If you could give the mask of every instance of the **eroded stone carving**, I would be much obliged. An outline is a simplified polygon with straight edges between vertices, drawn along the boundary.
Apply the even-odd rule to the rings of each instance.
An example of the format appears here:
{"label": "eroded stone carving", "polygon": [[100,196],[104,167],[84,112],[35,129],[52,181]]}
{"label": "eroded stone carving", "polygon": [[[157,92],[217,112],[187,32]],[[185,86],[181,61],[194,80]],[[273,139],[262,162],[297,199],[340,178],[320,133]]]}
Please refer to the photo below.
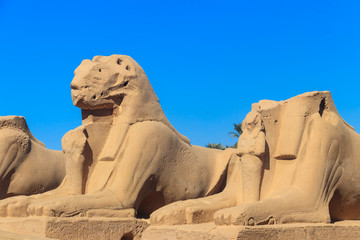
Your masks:
{"label": "eroded stone carving", "polygon": [[[62,140],[63,154],[60,158],[65,160],[66,176],[58,188],[42,194],[9,198],[0,201],[0,216],[105,216],[109,217],[138,216],[151,216],[151,224],[181,224],[213,221],[217,224],[253,225],[298,222],[329,222],[333,220],[359,219],[360,169],[360,135],[339,116],[329,92],[316,92],[306,93],[280,102],[264,100],[252,105],[252,109],[243,122],[244,132],[239,139],[237,149],[217,150],[190,145],[189,140],[175,130],[165,117],[158,100],[143,70],[132,58],[120,55],[114,55],[107,57],[97,56],[91,61],[85,59],[76,70],[71,86],[73,103],[82,109],[82,125],[66,134]],[[5,144],[0,145],[7,154],[0,168],[0,173],[7,177],[10,168],[4,166],[19,166],[20,173],[22,159],[30,158],[29,143],[41,147],[25,126],[25,121],[15,117],[0,119],[0,128]],[[18,121],[20,127],[7,127]]]}
{"label": "eroded stone carving", "polygon": [[261,117],[261,114],[256,110],[252,110],[246,117],[242,124],[243,133],[239,139],[238,144],[238,154],[241,158],[242,177],[243,191],[243,203],[251,202],[260,200],[260,189],[262,170],[263,163],[262,158],[265,153],[266,142],[265,138],[264,127]]}
{"label": "eroded stone carving", "polygon": [[183,201],[171,204],[156,211],[151,215],[151,224],[173,224],[196,223],[216,220],[216,224],[232,224],[249,225],[300,222],[328,222],[332,220],[360,219],[360,205],[358,199],[360,188],[359,182],[360,178],[359,170],[360,166],[360,135],[339,116],[329,92],[311,92],[294,97],[286,101],[279,102],[264,100],[252,105],[252,110],[243,122],[244,134],[240,136],[237,150],[240,160],[233,159],[230,164],[227,185],[223,192],[212,196],[200,199]]}
{"label": "eroded stone carving", "polygon": [[10,198],[0,202],[0,213],[4,216],[44,215],[49,216],[115,216],[118,209],[134,208],[139,216],[146,216],[158,208],[175,201],[202,197],[214,194],[223,189],[228,162],[235,149],[223,151],[190,145],[189,140],[176,131],[166,118],[155,94],[142,68],[129,56],[113,55],[108,57],[98,56],[91,60],[84,60],[75,71],[75,76],[71,84],[73,104],[82,109],[82,125],[66,134],[62,140],[62,144],[66,166],[66,175],[60,187],[47,193],[26,197]]}
{"label": "eroded stone carving", "polygon": [[61,151],[56,151],[47,149],[44,144],[37,140],[31,133],[26,123],[25,118],[17,116],[5,116],[0,118],[0,199],[18,195],[29,195],[39,193],[53,189],[59,186],[62,181],[65,174],[65,165]]}

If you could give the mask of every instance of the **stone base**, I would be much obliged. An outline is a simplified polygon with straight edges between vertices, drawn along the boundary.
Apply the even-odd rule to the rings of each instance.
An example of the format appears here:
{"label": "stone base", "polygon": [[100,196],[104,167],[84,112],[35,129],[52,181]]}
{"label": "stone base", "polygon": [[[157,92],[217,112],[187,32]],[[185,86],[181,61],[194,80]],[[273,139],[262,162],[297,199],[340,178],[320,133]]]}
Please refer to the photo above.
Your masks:
{"label": "stone base", "polygon": [[25,235],[16,233],[12,233],[8,232],[0,231],[0,240],[22,240],[26,239],[27,240],[52,240],[49,238],[37,237]]}
{"label": "stone base", "polygon": [[11,239],[15,240],[26,239],[46,239],[44,238],[74,240],[80,239],[99,240],[103,239],[132,240],[208,240],[232,240],[278,239],[331,239],[338,240],[342,239],[351,240],[360,239],[360,221],[344,221],[331,224],[291,224],[247,227],[243,226],[217,226],[212,223],[189,225],[163,226],[149,226],[148,221],[134,218],[114,218],[96,217],[92,218],[84,217],[62,218],[31,217],[25,218],[12,218],[0,218],[0,240]]}
{"label": "stone base", "polygon": [[254,240],[261,239],[280,240],[317,239],[338,240],[342,239],[351,240],[360,239],[360,221],[344,221],[333,224],[288,224],[280,225],[245,227],[246,226],[216,226],[212,223],[193,225],[171,226],[151,226],[144,231],[142,238],[142,240],[212,240]]}
{"label": "stone base", "polygon": [[33,237],[43,238],[45,237],[54,239],[75,240],[82,239],[87,240],[114,239],[118,240],[120,239],[124,240],[131,239],[137,240],[141,238],[143,230],[148,227],[148,222],[144,220],[132,218],[108,218],[102,217],[90,218],[84,217],[62,218],[32,217],[20,218],[0,218],[0,231],[3,231],[21,234]]}

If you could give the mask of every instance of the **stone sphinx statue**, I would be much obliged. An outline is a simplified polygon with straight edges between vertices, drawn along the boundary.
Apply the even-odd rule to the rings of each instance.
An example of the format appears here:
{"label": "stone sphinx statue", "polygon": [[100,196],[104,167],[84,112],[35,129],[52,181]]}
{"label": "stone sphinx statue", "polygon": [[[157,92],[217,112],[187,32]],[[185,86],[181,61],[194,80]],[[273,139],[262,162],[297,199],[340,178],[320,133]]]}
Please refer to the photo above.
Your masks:
{"label": "stone sphinx statue", "polygon": [[75,76],[71,84],[71,92],[74,105],[82,109],[82,125],[66,134],[62,140],[62,144],[65,162],[66,175],[61,185],[54,190],[41,194],[25,197],[14,197],[0,201],[0,216],[114,216],[123,209],[135,209],[137,216],[147,216],[160,207],[176,201],[204,197],[220,192],[224,187],[229,158],[236,157],[234,148],[223,151],[191,145],[188,139],[175,130],[165,116],[157,98],[142,68],[130,56],[114,55],[108,57],[97,56],[90,60],[84,60],[75,71]]}
{"label": "stone sphinx statue", "polygon": [[44,144],[35,138],[31,133],[24,118],[17,116],[5,116],[0,118],[0,199],[18,195],[30,195],[43,192],[48,191],[57,187],[61,184],[65,174],[65,164],[62,152],[47,149]]}
{"label": "stone sphinx statue", "polygon": [[200,199],[183,201],[171,204],[156,211],[151,215],[151,224],[180,224],[213,221],[217,224],[253,225],[298,222],[327,223],[333,220],[360,219],[360,204],[359,200],[360,188],[360,135],[341,118],[335,107],[330,92],[311,92],[294,97],[286,101],[275,101],[263,100],[253,105],[252,110],[243,121],[244,133],[239,139],[237,153],[240,159],[233,158],[228,169],[228,179],[225,189],[221,193]]}
{"label": "stone sphinx statue", "polygon": [[[63,154],[48,151],[35,140],[25,126],[24,119],[10,118],[0,119],[0,135],[2,154],[0,169],[2,180],[11,179],[10,184],[4,188],[16,189],[18,179],[31,179],[27,174],[37,172],[35,167],[25,172],[27,158],[47,155],[50,174],[42,180],[46,185],[30,184],[30,189],[37,185],[47,190],[59,183],[64,175],[60,174],[56,181],[48,177],[67,172],[59,187],[41,194],[12,197],[0,201],[0,216],[119,216],[124,209],[133,209],[137,217],[150,216],[151,224],[182,224],[214,221],[218,224],[254,225],[296,222],[329,222],[333,220],[360,219],[360,147],[360,135],[339,116],[329,92],[316,92],[306,93],[280,102],[263,100],[253,105],[243,124],[244,133],[240,136],[237,149],[217,150],[191,145],[188,139],[175,130],[165,116],[157,98],[142,68],[129,56],[113,55],[108,57],[98,56],[90,60],[84,60],[75,71],[75,76],[71,84],[71,92],[74,105],[82,109],[82,125],[66,134],[62,140]],[[34,144],[34,148],[30,152],[28,143]],[[27,194],[38,193],[29,191],[22,189]],[[3,129],[4,125],[13,127]],[[5,196],[11,196],[8,191]]]}

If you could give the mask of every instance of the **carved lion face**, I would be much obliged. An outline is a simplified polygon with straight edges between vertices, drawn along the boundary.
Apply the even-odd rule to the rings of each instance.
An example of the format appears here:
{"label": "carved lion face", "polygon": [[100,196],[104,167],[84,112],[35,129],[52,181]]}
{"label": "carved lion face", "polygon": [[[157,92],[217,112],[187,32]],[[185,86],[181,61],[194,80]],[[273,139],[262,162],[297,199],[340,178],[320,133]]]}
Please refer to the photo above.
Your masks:
{"label": "carved lion face", "polygon": [[74,73],[75,75],[71,84],[71,92],[73,103],[76,106],[82,109],[96,109],[113,108],[120,105],[128,90],[131,84],[131,80],[136,79],[136,69],[135,61],[131,57],[120,55],[113,55],[108,57],[102,56],[97,56],[92,59],[94,60],[84,60],[76,69]]}

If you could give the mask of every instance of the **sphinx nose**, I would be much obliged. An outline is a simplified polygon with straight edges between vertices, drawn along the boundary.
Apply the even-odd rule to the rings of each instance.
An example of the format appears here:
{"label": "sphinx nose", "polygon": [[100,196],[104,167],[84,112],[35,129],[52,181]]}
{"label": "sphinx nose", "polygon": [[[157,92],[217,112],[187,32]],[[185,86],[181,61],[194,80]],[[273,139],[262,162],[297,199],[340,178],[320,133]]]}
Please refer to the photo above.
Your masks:
{"label": "sphinx nose", "polygon": [[71,89],[74,90],[79,90],[80,89],[79,85],[73,82],[70,84]]}
{"label": "sphinx nose", "polygon": [[76,77],[74,77],[74,78],[70,85],[72,91],[73,90],[79,90],[83,88],[88,88],[88,86],[83,79]]}
{"label": "sphinx nose", "polygon": [[81,71],[80,71],[78,72],[77,72],[72,81],[70,85],[71,89],[74,90],[78,90],[82,88],[88,88],[89,80],[91,76],[85,72]]}

